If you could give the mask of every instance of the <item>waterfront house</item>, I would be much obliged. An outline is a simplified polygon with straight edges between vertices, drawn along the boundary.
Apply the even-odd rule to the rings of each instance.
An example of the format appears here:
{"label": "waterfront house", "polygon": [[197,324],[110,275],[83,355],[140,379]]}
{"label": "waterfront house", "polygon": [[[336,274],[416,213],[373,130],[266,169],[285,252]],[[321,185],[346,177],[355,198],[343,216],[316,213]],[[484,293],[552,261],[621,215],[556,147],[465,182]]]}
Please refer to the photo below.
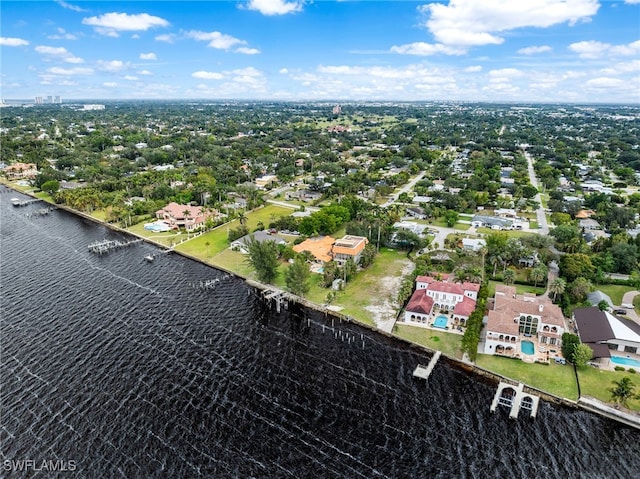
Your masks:
{"label": "waterfront house", "polygon": [[189,232],[194,231],[204,226],[206,219],[210,217],[217,217],[217,211],[211,211],[205,212],[201,206],[183,205],[172,202],[156,212],[156,218],[165,222],[170,225],[172,229],[176,229],[183,228]]}
{"label": "waterfront house", "polygon": [[368,239],[366,237],[350,235],[343,236],[343,238],[336,240],[333,246],[332,251],[333,260],[341,265],[345,263],[348,259],[352,259],[357,264],[358,264],[363,251],[368,243]]}
{"label": "waterfront house", "polygon": [[405,309],[404,321],[408,324],[425,327],[430,326],[436,315],[444,316],[453,320],[453,326],[464,326],[470,315],[475,310],[478,292],[480,288],[480,284],[465,282],[460,284],[449,282],[450,275],[445,274],[438,277],[430,276],[417,276],[416,281],[416,289]]}
{"label": "waterfront house", "polygon": [[593,351],[593,358],[600,364],[604,366],[615,366],[620,360],[616,358],[635,360],[640,365],[640,325],[632,321],[622,319],[606,311],[602,311],[596,306],[588,308],[579,308],[574,310],[573,317],[581,342],[591,347]]}
{"label": "waterfront house", "polygon": [[561,337],[565,330],[564,318],[561,309],[546,297],[538,297],[532,294],[517,295],[515,286],[496,285],[495,299],[488,302],[489,309],[487,318],[484,354],[503,355],[533,360],[533,352],[523,352],[523,343],[526,342],[530,346],[544,352],[548,350],[555,354],[559,354],[561,343]]}
{"label": "waterfront house", "polygon": [[244,254],[248,254],[248,244],[252,239],[260,243],[270,241],[274,242],[277,245],[283,244],[282,245],[286,244],[286,241],[278,236],[270,234],[268,231],[260,230],[253,233],[248,234],[242,237],[231,242],[230,247],[233,251],[238,251]]}
{"label": "waterfront house", "polygon": [[36,164],[28,163],[17,162],[5,167],[3,171],[6,177],[11,180],[29,179],[33,179],[37,176],[38,172]]}
{"label": "waterfront house", "polygon": [[296,245],[294,245],[292,249],[297,253],[301,253],[307,251],[313,255],[316,261],[322,263],[332,261],[333,258],[332,253],[333,246],[335,242],[334,238],[330,236],[323,236],[310,238]]}

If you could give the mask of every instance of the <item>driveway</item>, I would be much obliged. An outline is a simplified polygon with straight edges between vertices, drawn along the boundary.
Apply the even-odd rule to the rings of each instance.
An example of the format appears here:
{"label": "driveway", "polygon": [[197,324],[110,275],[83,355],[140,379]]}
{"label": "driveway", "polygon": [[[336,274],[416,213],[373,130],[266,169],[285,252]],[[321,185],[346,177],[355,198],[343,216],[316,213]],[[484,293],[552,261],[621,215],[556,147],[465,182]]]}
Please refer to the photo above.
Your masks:
{"label": "driveway", "polygon": [[[622,300],[622,304],[628,304],[633,305],[633,300],[636,296],[640,295],[640,291],[629,291],[624,294]],[[626,316],[628,317],[638,324],[640,324],[640,316],[636,312],[634,308],[624,308],[627,312]]]}

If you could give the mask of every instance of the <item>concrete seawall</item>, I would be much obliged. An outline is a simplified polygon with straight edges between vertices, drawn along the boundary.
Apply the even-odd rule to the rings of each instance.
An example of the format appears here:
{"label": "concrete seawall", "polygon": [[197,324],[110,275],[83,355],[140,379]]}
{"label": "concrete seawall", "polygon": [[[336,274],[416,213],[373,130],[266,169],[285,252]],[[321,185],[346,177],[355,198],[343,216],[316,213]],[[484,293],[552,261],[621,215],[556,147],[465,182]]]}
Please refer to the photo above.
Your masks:
{"label": "concrete seawall", "polygon": [[[559,397],[525,384],[525,391],[538,395],[546,401],[563,406],[588,411],[640,430],[640,415],[627,413],[615,409],[599,401],[589,398],[579,398],[577,402],[566,398]],[[210,264],[198,257],[178,251],[163,244],[124,229],[63,205],[54,205],[59,209],[106,227],[115,232],[135,237],[166,251],[171,250],[171,252],[242,279],[250,286],[261,291],[268,290],[280,290],[274,286],[260,283],[221,266]],[[371,331],[406,343],[413,347],[432,354],[438,351],[379,329],[369,324],[361,322],[354,318],[290,293],[286,293],[292,300],[309,308],[334,317],[340,320],[354,323]],[[489,381],[492,385],[497,385],[501,381],[513,382],[517,381],[482,368],[476,365],[442,353],[441,357],[450,365],[457,368],[474,374]],[[22,191],[5,182],[1,184],[19,193],[47,202],[29,192]]]}

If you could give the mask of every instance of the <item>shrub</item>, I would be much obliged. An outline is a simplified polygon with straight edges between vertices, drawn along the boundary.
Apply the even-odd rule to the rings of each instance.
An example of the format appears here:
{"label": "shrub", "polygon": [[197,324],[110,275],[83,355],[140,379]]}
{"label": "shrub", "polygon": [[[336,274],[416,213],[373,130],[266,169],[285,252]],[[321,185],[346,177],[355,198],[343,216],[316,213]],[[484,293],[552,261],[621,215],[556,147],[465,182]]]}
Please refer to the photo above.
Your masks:
{"label": "shrub", "polygon": [[625,371],[625,368],[621,366],[615,366],[614,369],[616,371]]}
{"label": "shrub", "polygon": [[630,368],[629,370],[628,368],[628,372],[634,374],[636,373],[636,370],[634,368]]}

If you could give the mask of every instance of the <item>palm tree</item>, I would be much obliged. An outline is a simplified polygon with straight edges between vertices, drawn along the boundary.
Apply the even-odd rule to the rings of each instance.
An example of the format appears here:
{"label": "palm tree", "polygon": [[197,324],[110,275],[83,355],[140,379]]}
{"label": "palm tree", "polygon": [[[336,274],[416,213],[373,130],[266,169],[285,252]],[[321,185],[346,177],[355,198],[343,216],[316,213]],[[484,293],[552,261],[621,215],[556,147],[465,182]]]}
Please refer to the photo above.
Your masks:
{"label": "palm tree", "polygon": [[547,268],[543,264],[539,264],[539,265],[532,269],[529,274],[530,279],[534,281],[534,287],[537,287],[537,283],[543,281],[546,276],[548,272]]}
{"label": "palm tree", "polygon": [[464,269],[457,269],[454,274],[454,283],[462,283],[466,281],[467,281],[467,271]]}
{"label": "palm tree", "polygon": [[516,278],[516,274],[514,270],[510,268],[505,270],[503,274],[503,281],[506,285],[510,285],[514,284]]}
{"label": "palm tree", "polygon": [[238,214],[238,219],[241,225],[244,226],[246,225],[247,221],[247,217],[244,212],[245,211],[240,211]]}
{"label": "palm tree", "polygon": [[556,278],[550,283],[548,287],[549,293],[553,293],[553,299],[555,302],[557,294],[562,294],[565,290],[567,283],[563,278]]}
{"label": "palm tree", "polygon": [[628,406],[628,401],[639,396],[635,394],[635,386],[632,382],[630,377],[626,376],[618,381],[612,381],[615,387],[607,389],[611,394],[611,399],[618,405]]}

